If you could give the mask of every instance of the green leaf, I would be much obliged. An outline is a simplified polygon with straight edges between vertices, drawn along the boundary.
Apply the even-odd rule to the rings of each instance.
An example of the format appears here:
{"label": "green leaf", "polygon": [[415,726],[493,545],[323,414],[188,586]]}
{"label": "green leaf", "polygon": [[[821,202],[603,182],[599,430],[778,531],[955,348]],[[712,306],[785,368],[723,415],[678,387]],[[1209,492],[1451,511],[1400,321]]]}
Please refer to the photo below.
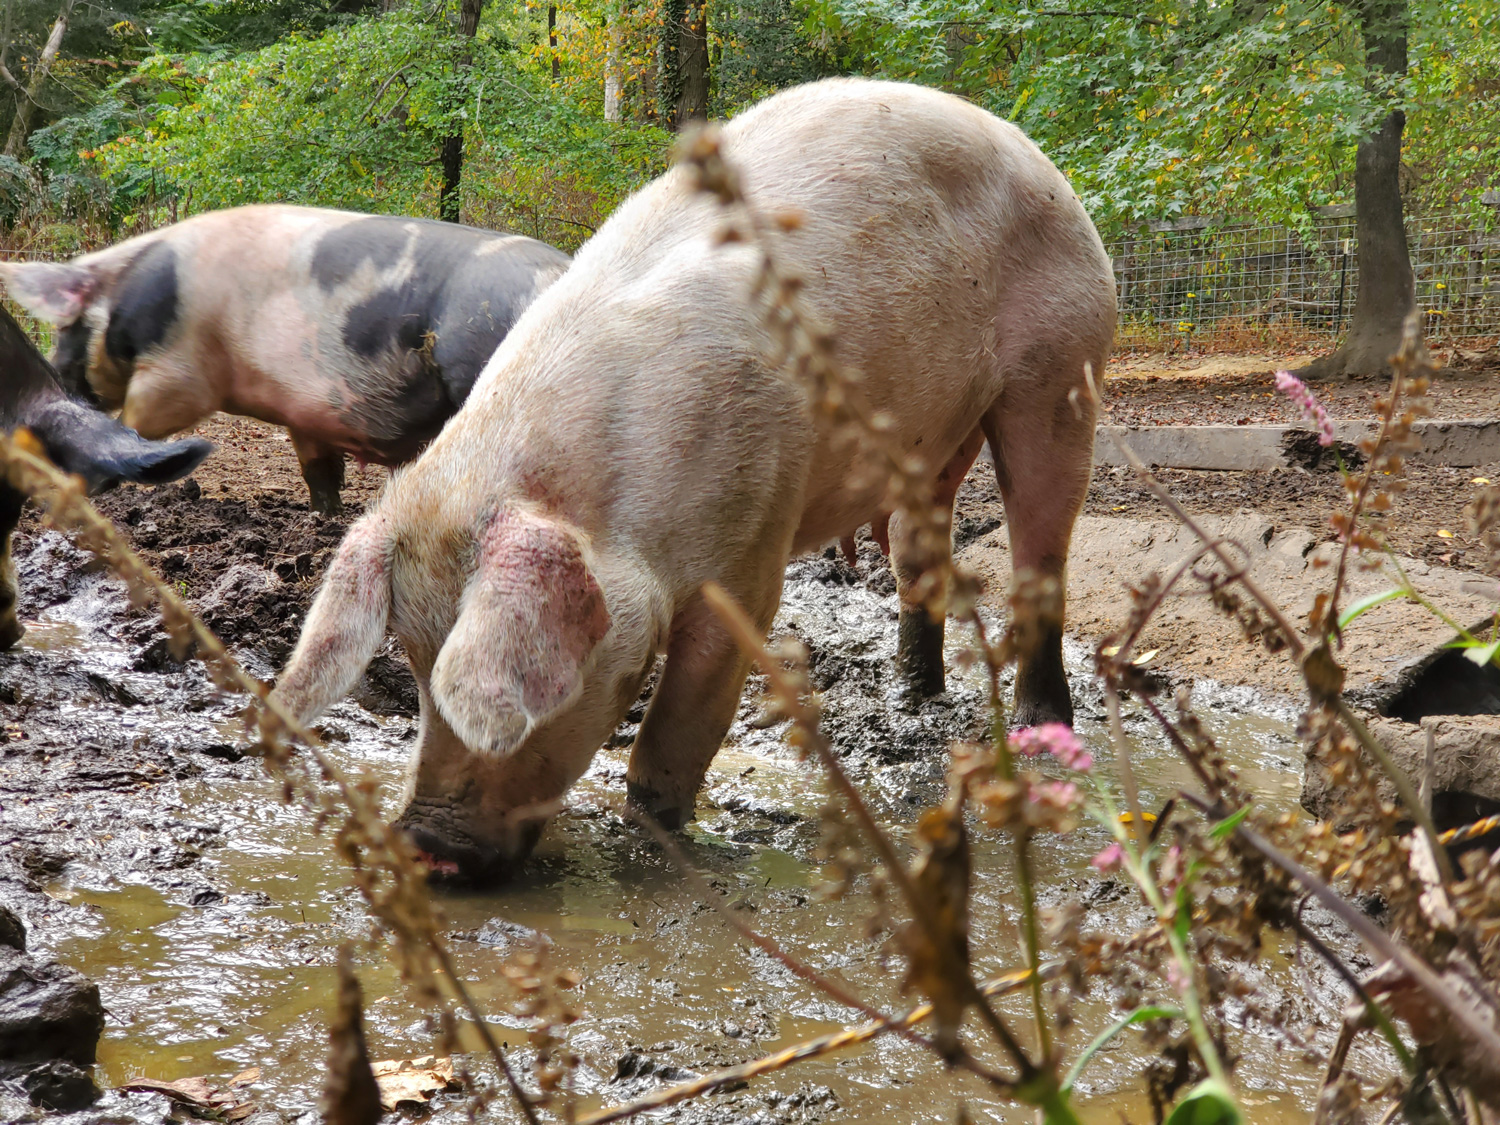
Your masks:
{"label": "green leaf", "polygon": [[1166,1125],[1242,1125],[1244,1118],[1229,1088],[1222,1082],[1212,1078],[1204,1081],[1194,1088],[1174,1109],[1166,1121]]}
{"label": "green leaf", "polygon": [[1340,628],[1344,628],[1368,611],[1382,604],[1405,596],[1407,590],[1403,587],[1395,587],[1379,593],[1365,597],[1347,608],[1339,617],[1338,624]]}
{"label": "green leaf", "polygon": [[1212,840],[1220,841],[1228,837],[1245,818],[1250,810],[1251,805],[1247,804],[1214,825],[1210,833]]}
{"label": "green leaf", "polygon": [[1464,656],[1469,660],[1482,667],[1490,663],[1500,651],[1500,640],[1491,643],[1477,646],[1467,646]]}
{"label": "green leaf", "polygon": [[1118,1034],[1128,1027],[1151,1020],[1160,1019],[1183,1018],[1183,1014],[1179,1009],[1158,1005],[1147,1005],[1134,1010],[1115,1022],[1092,1041],[1070,1068],[1062,1086],[1062,1092],[1067,1095],[1093,1056]]}

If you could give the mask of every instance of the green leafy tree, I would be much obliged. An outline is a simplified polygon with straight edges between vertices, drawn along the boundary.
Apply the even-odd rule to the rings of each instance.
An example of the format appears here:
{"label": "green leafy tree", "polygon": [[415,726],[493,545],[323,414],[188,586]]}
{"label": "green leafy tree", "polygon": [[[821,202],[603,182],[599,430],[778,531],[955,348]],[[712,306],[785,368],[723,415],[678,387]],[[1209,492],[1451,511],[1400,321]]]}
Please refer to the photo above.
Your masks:
{"label": "green leafy tree", "polygon": [[[564,246],[575,246],[622,197],[663,167],[668,139],[655,129],[607,124],[558,90],[510,37],[503,22],[485,20],[474,38],[461,37],[447,20],[414,7],[356,20],[318,35],[295,34],[259,50],[225,57],[217,54],[159,55],[142,60],[132,86],[154,92],[154,111],[147,119],[91,150],[85,163],[117,190],[141,191],[150,182],[159,198],[171,193],[184,211],[275,200],[435,217],[448,185],[464,219],[517,227]],[[462,138],[464,179],[445,177],[444,157],[454,136]],[[469,65],[454,65],[468,51]]]}
{"label": "green leafy tree", "polygon": [[[976,0],[810,0],[806,33],[831,43],[859,69],[949,88],[1022,125],[1068,175],[1107,234],[1143,220],[1191,214],[1243,213],[1308,229],[1311,206],[1353,200],[1360,206],[1367,263],[1385,279],[1406,260],[1389,200],[1398,196],[1403,123],[1459,112],[1472,120],[1480,111],[1459,104],[1465,83],[1455,78],[1454,43],[1500,23],[1500,7],[1492,0],[1352,0],[1348,3],[1156,0],[1134,6],[1091,0],[1070,3],[981,3]],[[1348,346],[1331,372],[1373,369],[1391,352],[1409,296],[1373,281],[1365,314],[1356,313]],[[1429,185],[1482,178],[1478,154],[1456,160],[1441,144],[1423,150],[1434,165],[1421,181]]]}

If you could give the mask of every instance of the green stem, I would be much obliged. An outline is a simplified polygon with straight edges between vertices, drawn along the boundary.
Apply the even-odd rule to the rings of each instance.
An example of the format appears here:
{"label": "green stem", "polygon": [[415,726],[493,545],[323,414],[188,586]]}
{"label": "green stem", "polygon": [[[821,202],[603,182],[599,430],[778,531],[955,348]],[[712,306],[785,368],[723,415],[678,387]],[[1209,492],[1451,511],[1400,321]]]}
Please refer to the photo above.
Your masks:
{"label": "green stem", "polygon": [[1051,1033],[1044,1000],[1042,979],[1039,971],[1041,963],[1036,906],[1029,861],[1030,830],[1022,829],[1017,836],[1015,846],[1018,883],[1022,898],[1027,964],[1031,972],[1030,989],[1043,1069],[1049,1069],[1053,1061]]}
{"label": "green stem", "polygon": [[1081,1121],[1071,1106],[1070,1099],[1059,1091],[1052,1090],[1036,1103],[1043,1112],[1044,1125],[1081,1125]]}
{"label": "green stem", "polygon": [[[1029,856],[1030,831],[1022,827],[1017,833],[1015,843],[1015,861],[1017,881],[1022,906],[1026,964],[1031,973],[1030,990],[1043,1070],[1049,1069],[1052,1062],[1052,1039],[1043,990],[1036,903]],[[999,771],[1006,780],[1015,780],[1016,764],[1010,748],[1005,727],[1005,713],[998,692],[998,681],[992,685],[992,742],[996,749],[996,760]]]}
{"label": "green stem", "polygon": [[1137,865],[1131,856],[1126,861],[1131,874],[1146,896],[1162,925],[1185,983],[1181,991],[1182,1007],[1199,1053],[1210,1076],[1228,1086],[1228,1079],[1204,1020],[1196,990],[1193,963],[1185,944],[1168,918],[1166,904],[1152,876],[1143,864]]}

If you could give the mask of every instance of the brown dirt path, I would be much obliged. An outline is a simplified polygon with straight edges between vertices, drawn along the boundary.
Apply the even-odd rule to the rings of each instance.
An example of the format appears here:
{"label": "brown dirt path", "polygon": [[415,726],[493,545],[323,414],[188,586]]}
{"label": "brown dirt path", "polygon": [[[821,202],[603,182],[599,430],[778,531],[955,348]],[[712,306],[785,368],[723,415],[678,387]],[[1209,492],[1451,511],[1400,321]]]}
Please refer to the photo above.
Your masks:
{"label": "brown dirt path", "polygon": [[[1273,424],[1300,421],[1300,411],[1273,387],[1277,369],[1294,369],[1314,358],[1308,354],[1222,356],[1169,360],[1159,356],[1121,356],[1111,359],[1105,384],[1101,422],[1128,425]],[[1500,418],[1500,348],[1476,356],[1440,354],[1440,360],[1459,364],[1444,368],[1434,380],[1428,398],[1433,418]],[[1389,382],[1382,378],[1355,378],[1347,381],[1314,385],[1315,393],[1334,419],[1360,419],[1372,416],[1376,398],[1385,393]]]}

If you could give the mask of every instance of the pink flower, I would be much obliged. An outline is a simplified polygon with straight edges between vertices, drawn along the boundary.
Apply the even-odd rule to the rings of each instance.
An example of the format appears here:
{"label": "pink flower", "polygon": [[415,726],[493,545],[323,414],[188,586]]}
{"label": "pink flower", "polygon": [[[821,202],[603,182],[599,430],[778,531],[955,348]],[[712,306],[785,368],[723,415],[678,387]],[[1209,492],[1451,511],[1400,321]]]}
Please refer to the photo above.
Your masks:
{"label": "pink flower", "polygon": [[1091,861],[1092,865],[1102,872],[1110,872],[1116,869],[1123,863],[1124,851],[1120,843],[1113,842],[1100,851]]}
{"label": "pink flower", "polygon": [[1044,752],[1049,753],[1067,767],[1084,773],[1092,767],[1092,757],[1068,725],[1054,722],[1012,732],[1007,739],[1013,752],[1025,756],[1035,756]]}
{"label": "pink flower", "polygon": [[1065,781],[1045,780],[1034,783],[1031,788],[1030,798],[1033,803],[1052,806],[1061,809],[1071,808],[1080,801],[1080,791],[1074,783]]}
{"label": "pink flower", "polygon": [[1277,371],[1275,378],[1276,389],[1287,395],[1302,411],[1305,418],[1315,424],[1319,432],[1319,444],[1324,447],[1331,446],[1334,440],[1332,423],[1322,405],[1318,403],[1312,393],[1302,381],[1287,371]]}

